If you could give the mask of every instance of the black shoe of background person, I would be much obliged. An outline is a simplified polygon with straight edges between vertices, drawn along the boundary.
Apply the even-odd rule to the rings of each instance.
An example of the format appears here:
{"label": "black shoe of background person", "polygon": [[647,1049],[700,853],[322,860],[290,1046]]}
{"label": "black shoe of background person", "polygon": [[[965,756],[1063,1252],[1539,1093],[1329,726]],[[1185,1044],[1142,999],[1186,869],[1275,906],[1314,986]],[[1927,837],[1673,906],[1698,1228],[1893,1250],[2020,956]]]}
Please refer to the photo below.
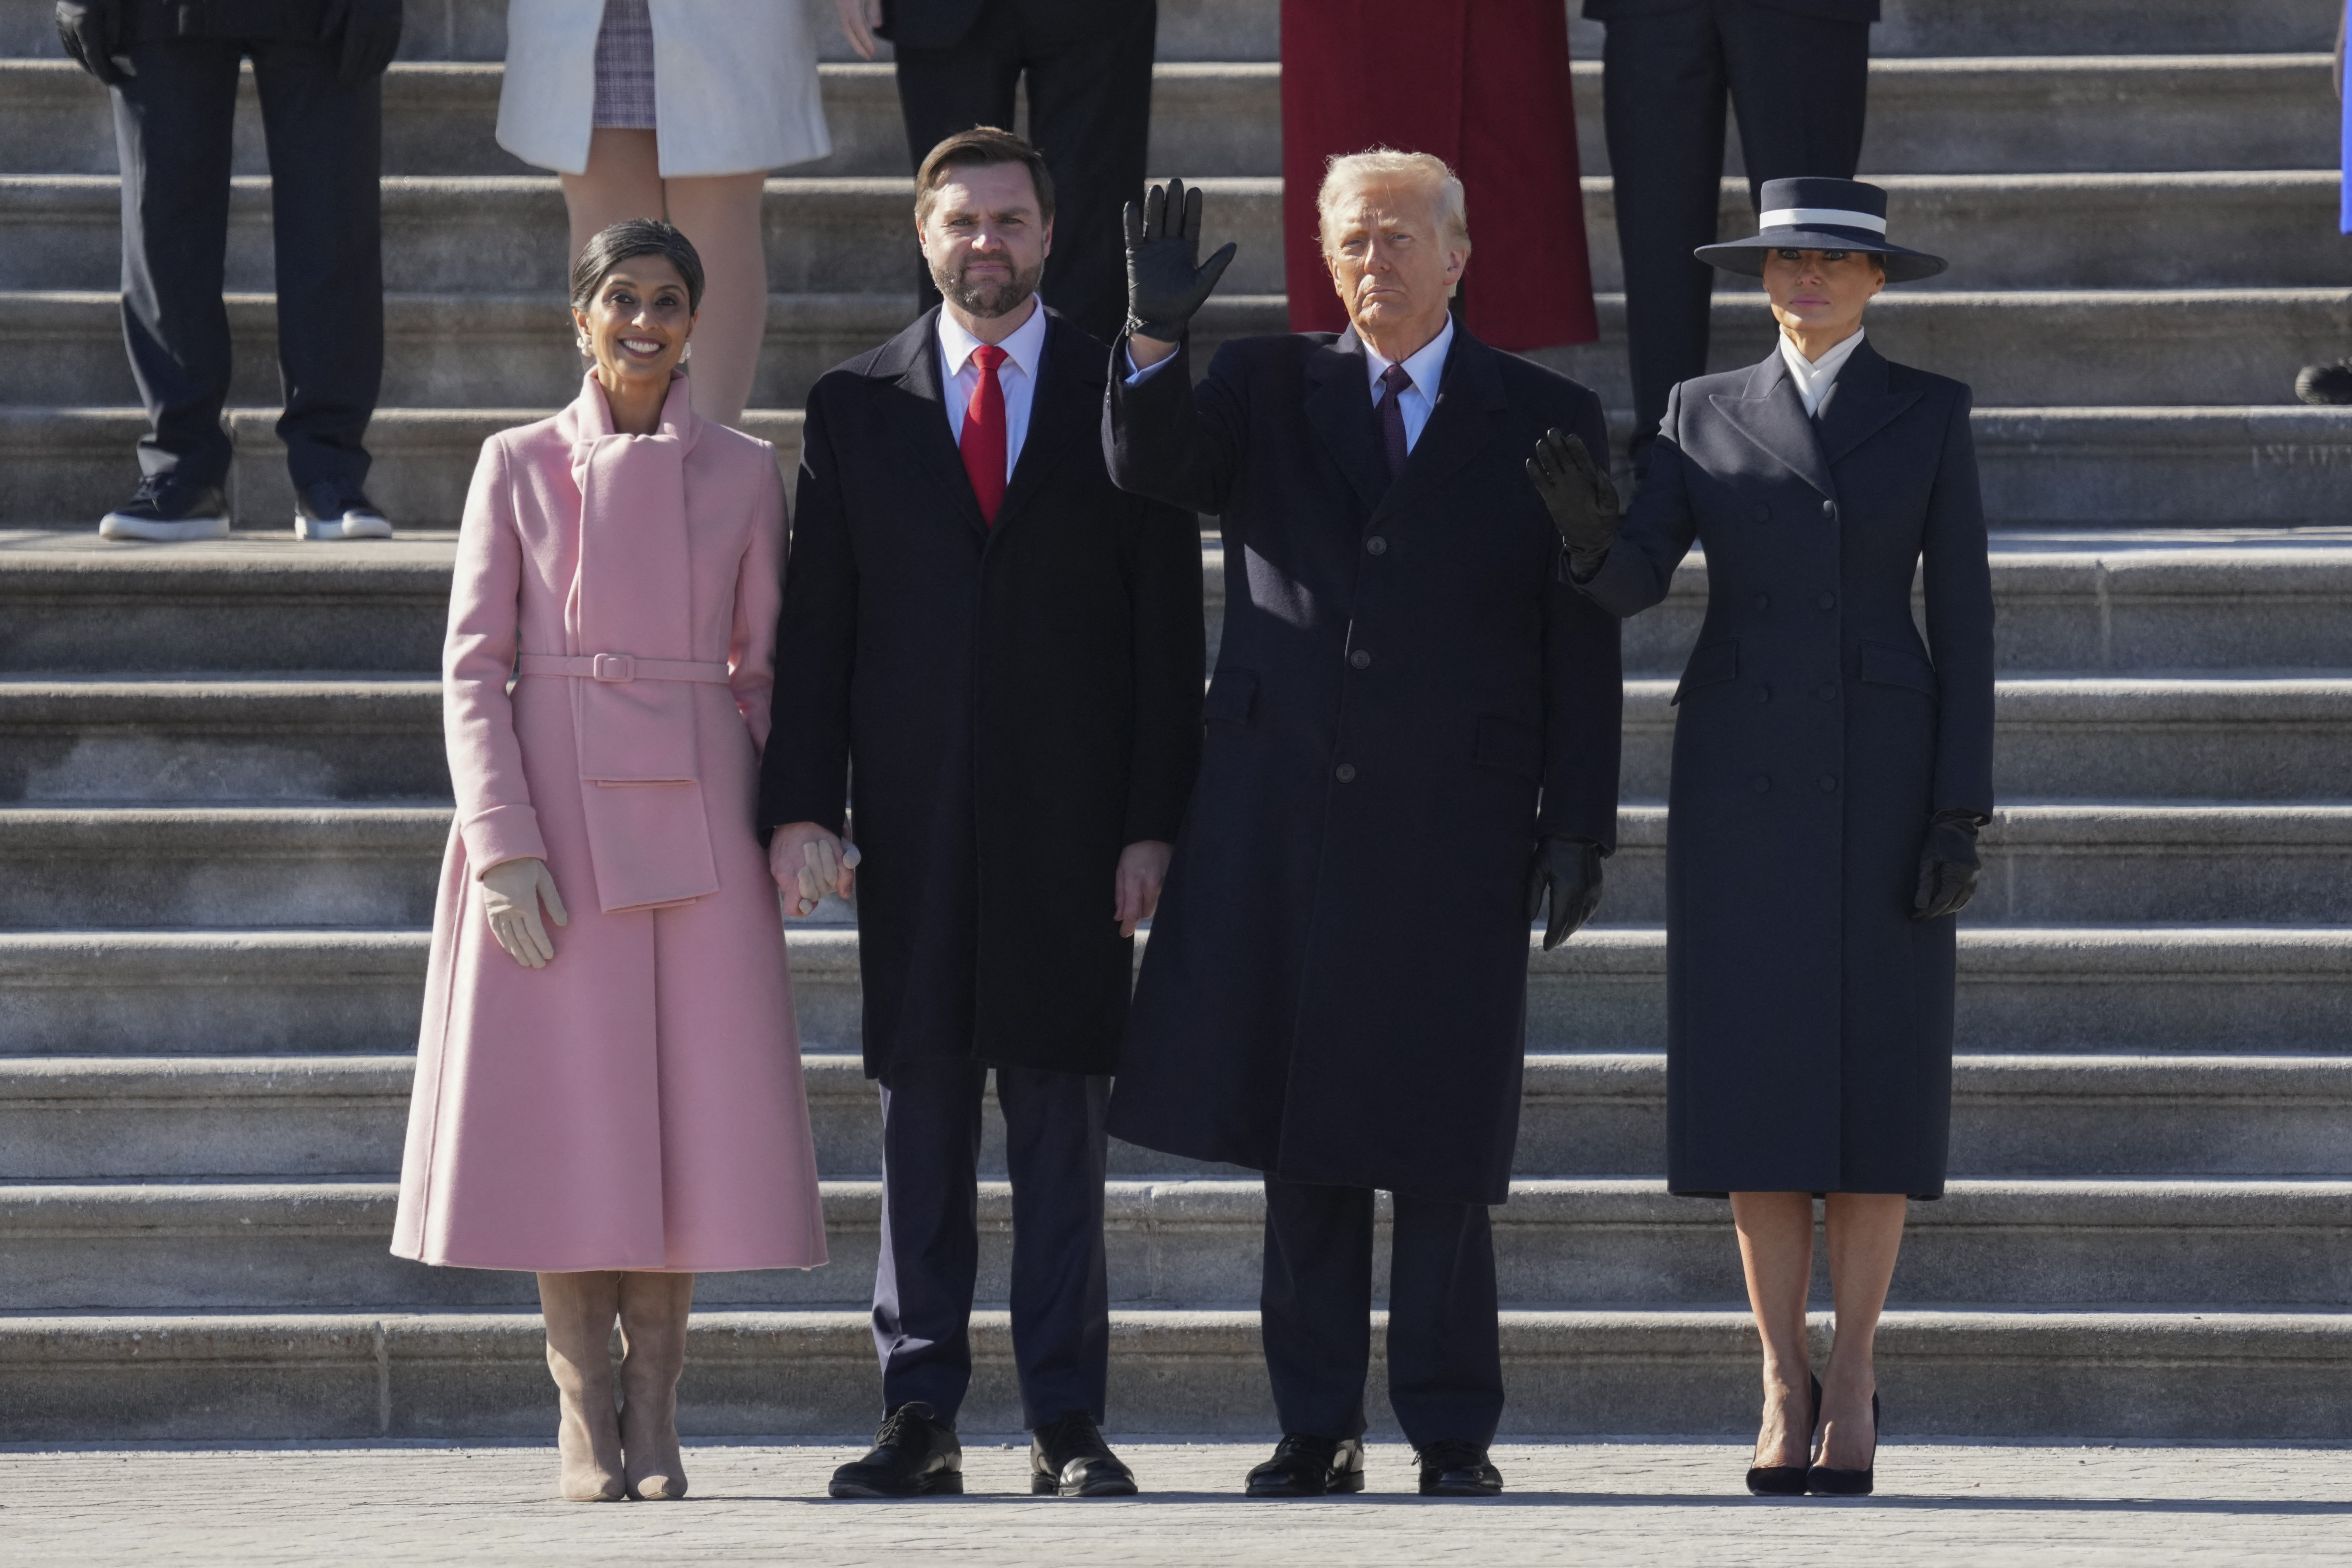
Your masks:
{"label": "black shoe of background person", "polygon": [[104,516],[98,528],[101,539],[174,542],[226,538],[230,531],[230,512],[220,486],[191,483],[171,473],[144,477],[131,500]]}
{"label": "black shoe of background person", "polygon": [[961,1442],[953,1426],[939,1419],[929,1405],[910,1400],[890,1410],[878,1428],[872,1449],[861,1459],[836,1468],[828,1486],[829,1495],[835,1499],[889,1499],[963,1493]]}
{"label": "black shoe of background person", "polygon": [[1504,1481],[1497,1468],[1489,1462],[1486,1447],[1462,1440],[1438,1440],[1416,1449],[1421,1496],[1487,1497],[1500,1494]]}
{"label": "black shoe of background person", "polygon": [[360,539],[389,539],[394,536],[391,523],[357,487],[338,479],[322,479],[304,488],[299,493],[294,527],[298,540],[328,542]]}
{"label": "black shoe of background person", "polygon": [[2296,377],[2295,393],[2303,403],[2314,405],[2352,405],[2352,361],[2305,366]]}
{"label": "black shoe of background person", "polygon": [[1335,1439],[1289,1433],[1282,1438],[1271,1458],[1250,1470],[1245,1486],[1246,1496],[1269,1499],[1315,1497],[1319,1495],[1360,1492],[1364,1485],[1364,1450],[1360,1438]]}
{"label": "black shoe of background person", "polygon": [[1138,1489],[1131,1469],[1113,1454],[1089,1414],[1074,1411],[1033,1431],[1031,1459],[1032,1495],[1056,1495],[1067,1498],[1089,1498],[1134,1495]]}

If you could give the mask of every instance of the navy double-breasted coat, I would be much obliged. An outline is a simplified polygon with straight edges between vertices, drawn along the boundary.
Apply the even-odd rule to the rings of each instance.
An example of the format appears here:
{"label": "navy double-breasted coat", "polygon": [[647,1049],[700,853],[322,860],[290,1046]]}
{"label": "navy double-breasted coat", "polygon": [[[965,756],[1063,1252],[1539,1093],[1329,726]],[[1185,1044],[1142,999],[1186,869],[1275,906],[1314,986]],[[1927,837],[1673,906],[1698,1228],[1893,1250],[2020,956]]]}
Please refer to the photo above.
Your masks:
{"label": "navy double-breasted coat", "polygon": [[1428,424],[1391,485],[1360,344],[1352,333],[1287,335],[1228,342],[1196,391],[1187,356],[1134,387],[1112,376],[1103,433],[1113,479],[1122,487],[1223,518],[1227,592],[1223,641],[1207,701],[1202,763],[1144,961],[1109,1119],[1115,1134],[1164,1152],[1234,1163],[1297,1181],[1381,1188],[1466,1203],[1507,1199],[1523,1066],[1529,856],[1539,833],[1570,833],[1613,846],[1622,707],[1618,625],[1561,580],[1558,538],[1522,468],[1541,430],[1559,425],[1602,450],[1602,416],[1593,393],[1550,372],[1491,349],[1457,327]]}
{"label": "navy double-breasted coat", "polygon": [[[1809,418],[1778,351],[1757,367],[1681,383],[1616,547],[1585,592],[1621,616],[1657,604],[1695,539],[1706,555],[1708,611],[1677,691],[1668,833],[1669,1184],[1675,1192],[1841,1191],[1941,1195],[1946,1173],[1955,982],[1955,921],[1910,919],[1919,852],[1931,816],[1946,808],[1990,813],[1994,714],[1993,607],[1966,385],[1885,360],[1864,341]],[[1924,562],[1926,643],[1912,616],[1914,577]]]}

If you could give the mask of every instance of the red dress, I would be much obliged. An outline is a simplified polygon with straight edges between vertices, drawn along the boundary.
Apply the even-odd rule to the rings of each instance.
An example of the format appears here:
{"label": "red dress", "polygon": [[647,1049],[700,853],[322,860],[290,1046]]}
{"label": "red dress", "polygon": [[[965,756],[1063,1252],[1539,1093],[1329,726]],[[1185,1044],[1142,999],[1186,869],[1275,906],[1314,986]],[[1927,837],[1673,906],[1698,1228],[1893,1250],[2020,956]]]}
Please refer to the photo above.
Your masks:
{"label": "red dress", "polygon": [[1339,331],[1348,321],[1320,258],[1315,200],[1328,156],[1382,146],[1438,155],[1464,180],[1474,248],[1465,284],[1466,325],[1490,345],[1515,351],[1594,341],[1598,337],[1586,244],[1565,10],[1559,0],[1284,0],[1281,16],[1286,265],[1290,321],[1295,331]]}

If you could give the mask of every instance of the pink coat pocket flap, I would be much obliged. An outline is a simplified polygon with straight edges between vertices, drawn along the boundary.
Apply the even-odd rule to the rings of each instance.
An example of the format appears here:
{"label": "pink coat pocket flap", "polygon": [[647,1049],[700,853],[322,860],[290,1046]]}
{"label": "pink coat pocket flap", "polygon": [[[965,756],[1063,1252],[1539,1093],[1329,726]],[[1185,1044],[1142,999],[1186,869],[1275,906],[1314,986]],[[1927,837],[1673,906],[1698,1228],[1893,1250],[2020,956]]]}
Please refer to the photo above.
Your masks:
{"label": "pink coat pocket flap", "polygon": [[656,783],[608,783],[583,779],[582,794],[600,907],[605,914],[687,903],[716,891],[719,885],[700,784],[692,781]]}

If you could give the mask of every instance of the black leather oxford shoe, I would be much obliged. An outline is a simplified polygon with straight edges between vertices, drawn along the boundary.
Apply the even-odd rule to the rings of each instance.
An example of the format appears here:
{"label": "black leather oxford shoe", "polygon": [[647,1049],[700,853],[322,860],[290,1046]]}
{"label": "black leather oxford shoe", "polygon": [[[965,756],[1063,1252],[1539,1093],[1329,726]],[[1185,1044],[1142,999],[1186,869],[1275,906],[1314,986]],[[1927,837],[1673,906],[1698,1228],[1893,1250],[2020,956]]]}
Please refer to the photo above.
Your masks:
{"label": "black leather oxford shoe", "polygon": [[1033,1495],[1089,1498],[1134,1495],[1138,1489],[1131,1470],[1111,1451],[1092,1418],[1085,1412],[1072,1412],[1034,1431],[1031,1461]]}
{"label": "black leather oxford shoe", "polygon": [[1486,1447],[1465,1441],[1440,1440],[1420,1447],[1415,1453],[1419,1466],[1419,1491],[1423,1496],[1483,1497],[1498,1495],[1504,1488],[1500,1472],[1489,1462]]}
{"label": "black leather oxford shoe", "polygon": [[1283,1437],[1272,1457],[1248,1473],[1245,1494],[1258,1498],[1295,1498],[1360,1492],[1364,1485],[1364,1448],[1360,1438],[1334,1439],[1290,1433]]}
{"label": "black leather oxford shoe", "polygon": [[952,1426],[939,1419],[929,1405],[909,1401],[889,1411],[877,1431],[873,1448],[863,1458],[839,1468],[830,1479],[829,1495],[836,1499],[894,1499],[963,1492],[960,1438]]}

